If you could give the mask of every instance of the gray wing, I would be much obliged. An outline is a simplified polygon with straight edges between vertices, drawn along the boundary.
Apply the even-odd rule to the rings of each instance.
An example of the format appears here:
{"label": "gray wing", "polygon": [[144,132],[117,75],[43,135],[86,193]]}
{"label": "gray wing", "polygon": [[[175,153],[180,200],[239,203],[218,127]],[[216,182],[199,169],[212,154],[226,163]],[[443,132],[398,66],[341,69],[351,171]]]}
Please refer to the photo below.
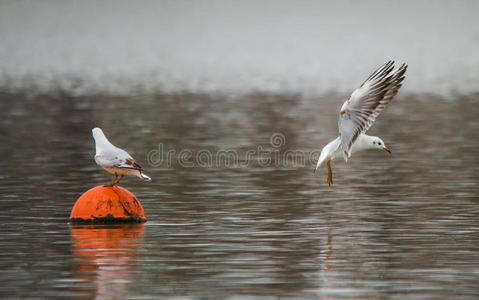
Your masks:
{"label": "gray wing", "polygon": [[142,167],[138,164],[136,162],[127,152],[119,148],[116,147],[103,152],[95,156],[95,160],[100,166],[105,167],[114,167],[123,168],[134,169],[142,171]]}
{"label": "gray wing", "polygon": [[351,147],[359,135],[367,131],[378,116],[397,93],[402,84],[407,67],[404,63],[398,68],[394,70],[394,61],[389,61],[383,65],[370,75],[362,85],[352,93],[350,97],[343,105],[340,111],[338,124],[344,158],[347,161],[351,154]]}

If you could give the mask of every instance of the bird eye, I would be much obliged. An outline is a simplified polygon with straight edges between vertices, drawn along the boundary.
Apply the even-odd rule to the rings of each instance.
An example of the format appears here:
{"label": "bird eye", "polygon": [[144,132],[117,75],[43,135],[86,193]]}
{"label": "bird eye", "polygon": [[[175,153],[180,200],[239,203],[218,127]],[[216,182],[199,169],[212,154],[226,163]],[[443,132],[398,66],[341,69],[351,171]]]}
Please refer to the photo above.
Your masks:
{"label": "bird eye", "polygon": [[381,145],[381,142],[378,142],[378,145]]}
{"label": "bird eye", "polygon": [[374,142],[373,140],[373,144],[376,144],[375,140]]}

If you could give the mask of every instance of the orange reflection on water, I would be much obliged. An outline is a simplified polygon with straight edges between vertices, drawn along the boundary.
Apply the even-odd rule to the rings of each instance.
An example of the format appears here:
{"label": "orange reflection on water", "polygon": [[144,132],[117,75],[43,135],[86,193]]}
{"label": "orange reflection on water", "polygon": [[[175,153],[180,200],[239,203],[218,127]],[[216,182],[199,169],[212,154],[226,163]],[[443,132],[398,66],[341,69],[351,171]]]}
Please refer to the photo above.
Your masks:
{"label": "orange reflection on water", "polygon": [[74,268],[75,277],[81,282],[85,282],[81,291],[91,297],[97,299],[112,299],[123,296],[127,293],[128,287],[134,283],[134,278],[132,278],[132,266],[136,257],[140,256],[138,250],[142,247],[145,227],[144,224],[125,224],[120,225],[73,225],[71,228],[71,234],[73,241],[73,256],[77,262]]}

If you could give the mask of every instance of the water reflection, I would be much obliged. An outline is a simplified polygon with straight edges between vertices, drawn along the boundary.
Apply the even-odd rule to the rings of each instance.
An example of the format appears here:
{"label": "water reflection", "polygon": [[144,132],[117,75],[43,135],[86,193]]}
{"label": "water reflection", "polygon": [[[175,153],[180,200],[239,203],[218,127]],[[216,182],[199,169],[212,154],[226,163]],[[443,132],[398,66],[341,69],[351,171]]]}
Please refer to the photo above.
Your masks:
{"label": "water reflection", "polygon": [[114,225],[110,226],[104,225],[71,225],[71,234],[73,242],[73,257],[75,261],[73,272],[75,278],[85,286],[77,290],[89,298],[104,299],[121,298],[128,294],[128,290],[130,286],[135,285],[135,276],[134,267],[137,257],[140,256],[139,250],[143,245],[144,230],[145,230],[144,224],[136,224],[132,225]]}
{"label": "water reflection", "polygon": [[[280,132],[287,141],[275,150],[283,153],[289,150],[317,151],[337,134],[337,112],[345,95],[326,95],[320,98],[310,98],[299,95],[272,95],[257,93],[245,96],[186,94],[127,97],[98,96],[90,98],[73,98],[60,95],[32,99],[17,95],[0,95],[0,132],[5,140],[0,145],[1,160],[0,217],[3,233],[0,237],[0,296],[17,295],[21,297],[151,298],[186,297],[198,299],[258,298],[262,297],[333,298],[435,298],[461,296],[472,299],[478,296],[479,241],[477,233],[479,208],[477,186],[479,182],[478,94],[447,99],[419,95],[400,95],[371,128],[371,134],[380,135],[394,153],[360,153],[347,163],[335,164],[335,184],[330,188],[325,182],[325,169],[313,174],[313,166],[275,165],[262,168],[255,159],[243,167],[212,166],[189,168],[176,163],[169,165],[148,165],[147,153],[162,143],[165,149],[209,150],[232,149],[242,153],[259,145],[271,148],[270,135]],[[93,163],[94,147],[90,130],[95,126],[104,127],[114,144],[124,145],[147,170],[153,180],[147,184],[130,177],[121,182],[140,199],[148,219],[147,224],[130,227],[67,226],[66,222],[75,200],[87,189],[105,182],[110,176]]]}

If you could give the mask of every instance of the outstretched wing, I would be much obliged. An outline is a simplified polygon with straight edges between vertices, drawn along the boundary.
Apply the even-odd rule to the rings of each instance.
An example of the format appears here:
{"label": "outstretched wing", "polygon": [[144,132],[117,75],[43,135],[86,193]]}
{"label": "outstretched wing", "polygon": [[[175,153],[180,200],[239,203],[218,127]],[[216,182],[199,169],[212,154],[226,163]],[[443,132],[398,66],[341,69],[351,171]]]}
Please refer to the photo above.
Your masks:
{"label": "outstretched wing", "polygon": [[340,111],[338,124],[344,159],[347,161],[351,154],[351,147],[359,135],[367,131],[378,116],[397,93],[402,84],[407,67],[404,63],[398,68],[394,70],[394,61],[389,61],[383,65],[370,75],[361,86],[352,93],[350,97],[343,105]]}

